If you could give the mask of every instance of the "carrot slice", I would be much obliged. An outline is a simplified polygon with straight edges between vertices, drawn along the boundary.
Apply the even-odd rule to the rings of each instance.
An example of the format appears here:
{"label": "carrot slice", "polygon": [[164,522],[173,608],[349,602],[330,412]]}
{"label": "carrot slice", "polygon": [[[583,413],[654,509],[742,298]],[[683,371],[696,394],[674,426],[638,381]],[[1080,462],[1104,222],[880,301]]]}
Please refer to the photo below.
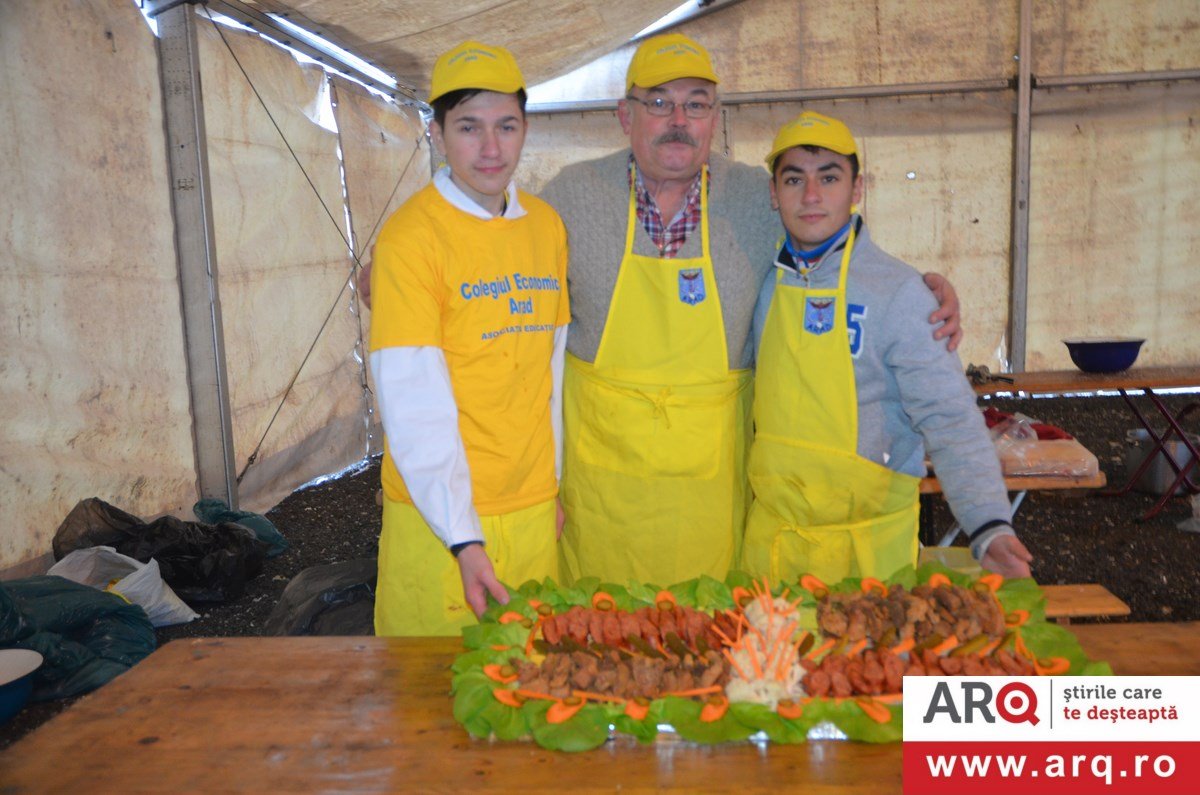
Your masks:
{"label": "carrot slice", "polygon": [[[482,666],[484,674],[495,681],[505,684],[515,681],[518,677],[512,666],[504,666],[495,663]],[[507,667],[508,673],[504,672]]]}
{"label": "carrot slice", "polygon": [[507,611],[500,616],[498,620],[499,624],[507,624],[526,620],[526,616],[520,613],[513,611]]}
{"label": "carrot slice", "polygon": [[1063,674],[1067,672],[1070,668],[1070,661],[1062,657],[1054,657],[1048,659],[1038,660],[1035,664],[1035,668],[1038,674],[1043,676]]}
{"label": "carrot slice", "polygon": [[847,652],[846,651],[847,656],[855,656],[862,652],[868,646],[868,639],[863,638],[853,644]]}
{"label": "carrot slice", "polygon": [[803,711],[803,707],[794,701],[789,699],[783,699],[778,702],[776,709],[777,714],[784,719],[793,720],[799,719],[802,715]]}
{"label": "carrot slice", "polygon": [[815,659],[832,649],[837,642],[837,640],[833,638],[829,638],[819,646],[812,649],[805,657],[808,659]]}
{"label": "carrot slice", "polygon": [[723,692],[723,687],[718,685],[708,687],[668,692],[663,693],[664,696],[689,697],[696,696],[717,694]]}
{"label": "carrot slice", "polygon": [[741,586],[735,586],[732,591],[732,597],[736,606],[740,607],[744,606],[754,599],[754,595],[747,589]]}
{"label": "carrot slice", "polygon": [[493,645],[489,648],[494,651],[498,651],[502,652],[511,650],[512,647],[508,645]]}
{"label": "carrot slice", "polygon": [[659,609],[669,609],[674,608],[677,604],[675,596],[669,590],[662,590],[657,593],[655,597],[655,602]]}
{"label": "carrot slice", "polygon": [[503,688],[498,688],[493,690],[493,695],[496,700],[505,705],[516,708],[520,708],[525,699],[515,691]]}
{"label": "carrot slice", "polygon": [[588,700],[616,703],[623,703],[627,700],[620,697],[580,690],[573,690],[572,693],[574,696]]}
{"label": "carrot slice", "polygon": [[705,704],[701,711],[699,718],[701,722],[715,722],[724,716],[729,707],[729,701],[724,695],[712,696]]}
{"label": "carrot slice", "polygon": [[882,595],[887,596],[887,586],[881,581],[872,577],[866,577],[862,579],[860,587],[864,593],[868,593],[872,590],[876,590],[880,591]]}
{"label": "carrot slice", "polygon": [[602,591],[598,591],[592,596],[591,603],[594,608],[601,611],[612,611],[615,607],[615,599],[608,593]]}
{"label": "carrot slice", "polygon": [[881,724],[889,723],[892,719],[892,712],[884,705],[873,699],[864,698],[860,698],[855,701],[866,715],[875,721]]}
{"label": "carrot slice", "polygon": [[951,586],[951,581],[945,574],[938,572],[930,576],[927,584],[932,588],[936,588],[942,586]]}
{"label": "carrot slice", "polygon": [[906,638],[890,648],[889,651],[895,655],[899,655],[911,651],[915,644],[915,642],[912,636]]}
{"label": "carrot slice", "polygon": [[800,586],[815,594],[819,590],[827,592],[829,588],[820,579],[810,574],[805,574],[800,577]]}
{"label": "carrot slice", "polygon": [[1037,658],[1028,648],[1020,634],[1018,632],[1015,636],[1014,649],[1018,654],[1036,664]]}
{"label": "carrot slice", "polygon": [[986,585],[994,594],[1000,587],[1004,580],[1003,576],[997,573],[989,573],[989,574],[982,576],[977,581]]}
{"label": "carrot slice", "polygon": [[623,713],[634,720],[641,721],[647,717],[650,705],[648,700],[641,697],[627,701]]}
{"label": "carrot slice", "polygon": [[736,671],[740,678],[746,680],[750,679],[737,663],[728,649],[722,649],[722,653],[729,662],[734,670]]}
{"label": "carrot slice", "polygon": [[932,647],[931,650],[935,655],[941,656],[946,654],[959,645],[958,639],[952,635],[937,645]]}
{"label": "carrot slice", "polygon": [[558,724],[564,722],[579,712],[586,703],[584,699],[572,696],[565,699],[559,700],[550,706],[545,715],[547,722],[551,724]]}
{"label": "carrot slice", "polygon": [[1005,615],[1005,624],[1010,627],[1021,626],[1028,622],[1030,618],[1030,613],[1022,609],[1016,609]]}

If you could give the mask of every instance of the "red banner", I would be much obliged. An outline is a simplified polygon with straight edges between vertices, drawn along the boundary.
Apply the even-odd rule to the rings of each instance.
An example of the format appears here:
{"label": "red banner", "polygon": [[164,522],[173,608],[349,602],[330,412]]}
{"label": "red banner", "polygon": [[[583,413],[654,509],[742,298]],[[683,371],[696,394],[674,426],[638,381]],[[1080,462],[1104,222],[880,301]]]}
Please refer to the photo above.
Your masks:
{"label": "red banner", "polygon": [[1200,742],[953,742],[907,741],[903,745],[903,792],[908,795],[1012,795],[1015,791],[1023,795],[1137,795],[1193,795],[1200,792]]}

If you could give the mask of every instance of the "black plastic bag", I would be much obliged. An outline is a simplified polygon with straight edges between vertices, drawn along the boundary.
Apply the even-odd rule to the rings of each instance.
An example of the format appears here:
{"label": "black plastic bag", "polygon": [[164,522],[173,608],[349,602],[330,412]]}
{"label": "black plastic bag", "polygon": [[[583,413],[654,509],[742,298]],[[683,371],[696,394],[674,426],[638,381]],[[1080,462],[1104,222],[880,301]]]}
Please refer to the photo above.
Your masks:
{"label": "black plastic bag", "polygon": [[244,511],[234,511],[222,500],[215,498],[208,498],[198,501],[193,507],[193,512],[200,521],[210,524],[224,523],[228,522],[242,525],[251,530],[260,541],[267,545],[266,554],[268,558],[275,557],[288,549],[289,543],[270,520],[260,514]]}
{"label": "black plastic bag", "polygon": [[156,644],[154,629],[144,610],[113,594],[55,576],[38,576],[0,583],[0,647],[31,649],[42,654],[45,663],[34,673],[32,698],[37,701],[70,697],[94,690],[125,671],[155,650]]}
{"label": "black plastic bag", "polygon": [[377,570],[377,559],[369,558],[315,566],[305,569],[292,578],[264,626],[264,635],[374,635],[373,616]]}
{"label": "black plastic bag", "polygon": [[148,524],[96,497],[78,503],[58,529],[51,545],[57,560],[76,549],[106,545],[141,562],[158,561],[162,577],[181,598],[190,604],[224,601],[237,598],[244,592],[246,582],[261,572],[267,546],[249,529],[236,523],[205,524],[198,522],[186,522],[167,515]]}

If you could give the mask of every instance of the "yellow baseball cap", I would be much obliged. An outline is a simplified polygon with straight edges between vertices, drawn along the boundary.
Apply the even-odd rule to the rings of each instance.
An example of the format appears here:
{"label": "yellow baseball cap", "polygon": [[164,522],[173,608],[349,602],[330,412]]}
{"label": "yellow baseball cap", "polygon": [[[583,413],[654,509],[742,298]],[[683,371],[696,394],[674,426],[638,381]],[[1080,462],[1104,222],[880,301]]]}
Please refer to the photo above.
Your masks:
{"label": "yellow baseball cap", "polygon": [[442,54],[435,63],[432,74],[429,101],[433,101],[450,92],[462,89],[475,89],[493,91],[500,93],[514,93],[525,87],[524,79],[514,57],[507,49],[470,40],[462,43]]}
{"label": "yellow baseball cap", "polygon": [[773,167],[777,157],[792,147],[809,145],[820,147],[847,156],[857,153],[856,143],[848,127],[842,121],[811,111],[806,111],[782,127],[775,137],[770,154],[765,159],[768,166]]}
{"label": "yellow baseball cap", "polygon": [[645,40],[636,49],[627,71],[626,88],[627,92],[635,85],[645,88],[652,88],[679,78],[700,78],[715,83],[719,82],[712,65],[708,51],[703,46],[681,34],[673,33],[651,37]]}

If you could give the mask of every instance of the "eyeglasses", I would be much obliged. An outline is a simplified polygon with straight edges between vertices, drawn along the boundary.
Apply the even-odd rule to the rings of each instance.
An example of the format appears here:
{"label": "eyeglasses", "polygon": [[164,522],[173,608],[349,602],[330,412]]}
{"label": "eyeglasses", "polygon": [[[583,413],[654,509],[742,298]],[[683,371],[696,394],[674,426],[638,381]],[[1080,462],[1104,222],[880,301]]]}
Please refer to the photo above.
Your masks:
{"label": "eyeglasses", "polygon": [[651,99],[644,99],[631,95],[627,95],[626,99],[638,102],[644,106],[649,114],[653,116],[663,117],[672,116],[677,106],[682,107],[686,118],[699,119],[707,118],[711,113],[714,107],[713,103],[691,100],[679,103],[659,97],[655,97]]}

